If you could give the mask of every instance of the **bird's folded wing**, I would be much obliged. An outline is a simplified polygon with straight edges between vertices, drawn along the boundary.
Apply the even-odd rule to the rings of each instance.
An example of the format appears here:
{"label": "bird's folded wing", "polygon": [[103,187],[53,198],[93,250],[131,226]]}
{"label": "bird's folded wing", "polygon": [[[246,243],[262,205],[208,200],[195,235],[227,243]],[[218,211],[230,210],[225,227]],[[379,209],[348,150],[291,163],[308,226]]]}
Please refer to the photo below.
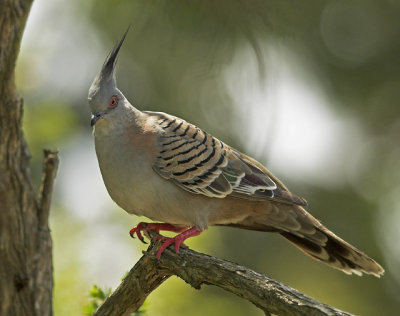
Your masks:
{"label": "bird's folded wing", "polygon": [[160,176],[169,179],[182,188],[192,193],[201,194],[211,197],[223,198],[229,195],[240,198],[255,200],[277,199],[284,202],[305,205],[305,200],[292,194],[280,186],[262,169],[260,164],[249,157],[245,156],[206,132],[183,120],[163,113],[147,112],[153,116],[154,127],[157,131],[157,141],[158,155],[154,163],[153,168]]}

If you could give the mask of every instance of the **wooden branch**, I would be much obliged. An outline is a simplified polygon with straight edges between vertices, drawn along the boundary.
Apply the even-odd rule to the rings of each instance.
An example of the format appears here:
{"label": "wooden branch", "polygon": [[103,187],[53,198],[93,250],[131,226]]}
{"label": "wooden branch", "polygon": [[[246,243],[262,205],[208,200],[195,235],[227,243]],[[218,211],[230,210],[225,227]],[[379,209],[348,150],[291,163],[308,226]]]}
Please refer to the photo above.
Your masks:
{"label": "wooden branch", "polygon": [[58,151],[53,151],[45,149],[44,154],[43,173],[41,186],[39,196],[39,215],[38,213],[40,227],[48,227],[48,221],[50,209],[53,187],[54,181],[57,173],[59,162]]}
{"label": "wooden branch", "polygon": [[58,152],[44,149],[43,174],[42,181],[39,193],[38,218],[37,245],[35,256],[35,263],[37,268],[36,272],[35,287],[35,299],[43,305],[50,307],[50,316],[52,313],[51,307],[52,305],[52,299],[53,279],[52,275],[53,271],[52,254],[52,241],[48,224],[53,186],[55,178],[57,173],[59,161]]}
{"label": "wooden branch", "polygon": [[159,268],[158,263],[155,259],[154,245],[151,245],[148,250],[153,256],[145,255],[139,260],[124,279],[120,285],[106,300],[99,308],[94,315],[129,315],[140,307],[149,294],[154,290],[162,283],[169,278],[172,274]]}
{"label": "wooden branch", "polygon": [[96,311],[95,316],[112,315],[129,315],[140,307],[147,296],[163,282],[172,275],[176,275],[196,289],[200,289],[202,284],[215,285],[244,299],[248,300],[262,310],[267,315],[273,314],[280,315],[305,315],[309,316],[324,315],[352,315],[317,301],[289,287],[266,276],[262,275],[247,268],[225,260],[220,259],[188,249],[181,249],[178,255],[171,249],[165,250],[160,260],[156,260],[155,255],[162,241],[158,240],[151,244],[143,256],[131,270],[119,286]]}

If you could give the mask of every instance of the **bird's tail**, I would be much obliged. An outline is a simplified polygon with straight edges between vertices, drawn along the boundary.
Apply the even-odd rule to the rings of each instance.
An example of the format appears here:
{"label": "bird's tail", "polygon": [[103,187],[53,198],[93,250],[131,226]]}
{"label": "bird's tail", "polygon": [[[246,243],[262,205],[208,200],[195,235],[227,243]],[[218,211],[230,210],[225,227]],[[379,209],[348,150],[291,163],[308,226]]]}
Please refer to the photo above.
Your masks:
{"label": "bird's tail", "polygon": [[361,276],[364,273],[373,275],[379,277],[384,274],[384,269],[379,264],[364,253],[337,236],[325,227],[322,225],[316,229],[326,238],[324,242],[318,242],[306,235],[302,236],[289,232],[281,232],[280,234],[291,242],[302,251],[313,258],[329,265],[348,274],[352,274],[353,273]]}
{"label": "bird's tail", "polygon": [[384,270],[379,264],[364,253],[337,236],[323,225],[300,206],[294,205],[287,205],[279,203],[275,205],[263,216],[258,215],[253,217],[249,216],[241,222],[230,226],[261,231],[268,231],[277,232],[287,239],[302,251],[313,258],[329,265],[348,274],[353,274],[362,275],[362,273],[370,274],[379,277],[384,274]]}

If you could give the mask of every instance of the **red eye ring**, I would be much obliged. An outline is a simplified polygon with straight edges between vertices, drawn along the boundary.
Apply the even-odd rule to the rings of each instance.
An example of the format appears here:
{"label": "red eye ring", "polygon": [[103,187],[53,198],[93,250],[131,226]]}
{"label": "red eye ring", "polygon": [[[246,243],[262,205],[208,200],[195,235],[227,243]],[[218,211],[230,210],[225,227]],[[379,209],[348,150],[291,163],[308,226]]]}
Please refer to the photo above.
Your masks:
{"label": "red eye ring", "polygon": [[112,108],[111,109],[116,107],[119,101],[118,97],[114,95],[115,96],[112,96],[111,100],[108,106],[108,108]]}

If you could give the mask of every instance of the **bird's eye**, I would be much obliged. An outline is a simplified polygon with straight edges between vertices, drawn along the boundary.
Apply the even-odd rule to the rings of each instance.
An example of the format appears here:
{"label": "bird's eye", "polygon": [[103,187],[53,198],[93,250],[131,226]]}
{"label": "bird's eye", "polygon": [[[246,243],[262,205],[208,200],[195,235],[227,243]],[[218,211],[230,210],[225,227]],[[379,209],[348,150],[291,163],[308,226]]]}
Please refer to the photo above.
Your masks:
{"label": "bird's eye", "polygon": [[118,97],[117,96],[113,96],[111,99],[108,107],[111,108],[111,109],[116,107],[119,101]]}

